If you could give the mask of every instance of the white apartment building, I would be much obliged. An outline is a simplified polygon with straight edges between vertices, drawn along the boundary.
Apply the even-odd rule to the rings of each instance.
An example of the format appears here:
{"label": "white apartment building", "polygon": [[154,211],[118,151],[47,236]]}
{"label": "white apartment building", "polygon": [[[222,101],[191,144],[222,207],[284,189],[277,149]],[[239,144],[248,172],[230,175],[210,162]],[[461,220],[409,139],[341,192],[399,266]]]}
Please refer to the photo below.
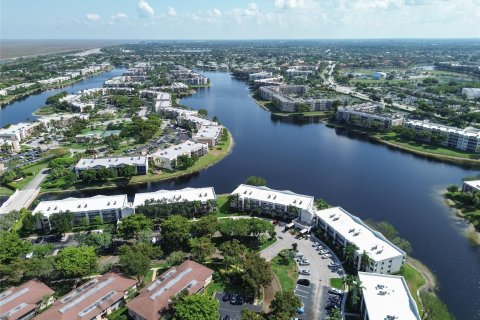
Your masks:
{"label": "white apartment building", "polygon": [[185,156],[190,157],[195,156],[199,157],[204,155],[208,153],[208,144],[196,142],[188,140],[178,145],[173,145],[165,149],[161,149],[150,155],[155,165],[155,166],[171,170],[173,170],[176,164],[176,161],[179,156]]}
{"label": "white apartment building", "polygon": [[[365,251],[371,259],[366,271],[375,273],[386,274],[391,274],[398,273],[405,262],[406,257],[406,253],[386,239],[383,235],[364,224],[362,220],[357,217],[352,215],[339,206],[327,209],[315,211],[313,219],[315,219],[317,227],[323,230],[334,242],[343,247],[350,243],[358,247],[355,254],[354,261],[354,266],[359,270],[362,264],[360,258]],[[302,219],[304,216],[304,212],[302,212],[301,220],[307,220],[312,219],[311,214],[306,212],[306,219]]]}
{"label": "white apartment building", "polygon": [[127,198],[126,194],[122,195],[106,196],[100,195],[84,198],[74,198],[72,197],[61,200],[41,201],[33,211],[32,215],[39,213],[42,215],[41,221],[38,221],[38,228],[51,229],[49,218],[52,214],[68,211],[72,212],[74,215],[74,223],[79,223],[85,217],[90,223],[94,217],[101,217],[104,222],[115,222],[133,213],[133,209]]}
{"label": "white apartment building", "polygon": [[371,273],[359,272],[358,275],[362,285],[362,298],[360,307],[363,320],[420,320],[422,319],[418,310],[416,303],[411,294],[405,279],[401,276],[383,275]]}
{"label": "white apartment building", "polygon": [[16,153],[20,151],[20,144],[18,140],[12,140],[8,139],[0,138],[0,147],[7,149],[8,149],[7,153]]}
{"label": "white apartment building", "polygon": [[40,124],[39,122],[27,122],[23,123],[11,124],[8,128],[0,128],[0,138],[7,140],[16,140],[21,141],[27,139],[34,131]]}
{"label": "white apartment building", "polygon": [[443,133],[447,138],[441,143],[441,145],[460,150],[476,153],[480,152],[480,130],[475,128],[470,127],[463,129],[443,125],[427,121],[415,120],[405,120],[403,124],[406,128],[414,129],[417,131],[423,131]]}
{"label": "white apartment building", "polygon": [[180,126],[183,120],[184,121],[189,121],[195,123],[196,127],[199,128],[203,126],[214,126],[218,125],[218,123],[209,119],[202,118],[196,115],[186,113],[186,114],[177,118],[177,122]]}
{"label": "white apartment building", "polygon": [[171,94],[166,92],[157,92],[156,98],[155,109],[157,111],[167,108],[171,108],[172,107],[172,103]]}
{"label": "white apartment building", "polygon": [[81,158],[76,165],[74,169],[78,177],[82,171],[87,170],[96,170],[104,168],[112,168],[117,169],[126,166],[133,166],[136,170],[136,175],[146,175],[148,171],[148,157],[144,156],[130,156],[126,157],[120,157],[98,158]]}
{"label": "white apartment building", "polygon": [[261,71],[262,72],[253,73],[249,74],[248,80],[251,81],[253,81],[263,79],[272,78],[272,74],[271,72]]}
{"label": "white apartment building", "polygon": [[208,125],[206,126],[202,125],[199,129],[197,133],[193,136],[193,140],[204,143],[208,144],[209,147],[213,147],[217,145],[223,129],[223,126],[219,125]]}
{"label": "white apartment building", "polygon": [[472,180],[470,181],[463,181],[462,190],[462,192],[476,192],[480,190],[480,180]]}
{"label": "white apartment building", "polygon": [[343,122],[364,127],[371,127],[375,124],[377,124],[383,128],[388,129],[392,128],[394,126],[398,126],[403,124],[404,118],[401,114],[397,113],[384,111],[384,105],[372,103],[362,103],[364,104],[354,105],[346,107],[339,107],[336,114],[337,121]]}
{"label": "white apartment building", "polygon": [[[160,201],[168,203],[174,203],[186,201],[191,202],[197,201],[201,202],[203,206],[207,206],[208,202],[216,200],[216,195],[213,187],[207,187],[203,188],[186,188],[178,190],[159,190],[154,192],[142,193],[137,193],[134,198],[133,207],[136,208],[140,206],[144,205],[150,201]],[[215,207],[208,207],[208,212],[212,211]]]}
{"label": "white apartment building", "polygon": [[473,100],[477,98],[480,98],[480,88],[462,88],[461,94],[466,96],[468,100]]}
{"label": "white apartment building", "polygon": [[263,186],[253,186],[242,184],[232,192],[232,195],[238,195],[238,204],[232,204],[232,208],[236,206],[239,211],[252,211],[257,208],[261,208],[263,212],[267,213],[273,210],[278,214],[282,214],[284,213],[295,217],[299,214],[293,207],[297,208],[297,210],[308,210],[314,208],[314,197],[305,195],[297,194],[288,190],[276,190]]}

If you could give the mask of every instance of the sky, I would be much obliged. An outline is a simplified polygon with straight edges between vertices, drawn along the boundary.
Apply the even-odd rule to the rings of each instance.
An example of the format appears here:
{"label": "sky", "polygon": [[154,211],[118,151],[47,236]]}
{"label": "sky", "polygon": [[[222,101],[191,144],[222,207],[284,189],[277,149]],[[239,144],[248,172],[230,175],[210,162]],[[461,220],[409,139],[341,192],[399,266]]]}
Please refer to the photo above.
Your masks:
{"label": "sky", "polygon": [[480,0],[251,0],[245,1],[237,0],[36,0],[0,0],[0,39],[335,39],[378,38],[480,38]]}

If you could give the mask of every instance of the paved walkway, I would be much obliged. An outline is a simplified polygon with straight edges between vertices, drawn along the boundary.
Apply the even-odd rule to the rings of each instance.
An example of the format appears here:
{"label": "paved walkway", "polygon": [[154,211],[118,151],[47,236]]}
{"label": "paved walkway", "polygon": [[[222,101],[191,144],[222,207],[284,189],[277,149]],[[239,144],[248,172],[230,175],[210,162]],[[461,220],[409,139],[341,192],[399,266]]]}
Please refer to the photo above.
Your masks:
{"label": "paved walkway", "polygon": [[43,169],[21,190],[17,192],[9,198],[1,208],[0,210],[0,214],[4,214],[15,210],[19,210],[23,208],[28,208],[35,199],[40,191],[39,187],[43,180],[46,178],[48,169]]}

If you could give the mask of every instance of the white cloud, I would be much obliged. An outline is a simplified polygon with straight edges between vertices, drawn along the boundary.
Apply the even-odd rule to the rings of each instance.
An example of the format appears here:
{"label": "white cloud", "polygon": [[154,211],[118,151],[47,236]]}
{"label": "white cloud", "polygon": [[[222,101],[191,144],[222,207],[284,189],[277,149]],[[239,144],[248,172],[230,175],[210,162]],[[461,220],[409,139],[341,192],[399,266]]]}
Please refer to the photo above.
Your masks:
{"label": "white cloud", "polygon": [[219,9],[215,8],[214,10],[213,8],[212,15],[215,17],[219,17],[223,14],[222,13]]}
{"label": "white cloud", "polygon": [[146,0],[139,0],[138,5],[138,9],[140,17],[147,18],[152,16],[155,14],[154,10],[149,4]]}
{"label": "white cloud", "polygon": [[93,13],[89,13],[85,15],[86,19],[90,21],[99,21],[101,19],[100,15]]}
{"label": "white cloud", "polygon": [[111,16],[111,19],[114,20],[119,20],[128,18],[129,17],[125,14],[126,13],[121,12],[117,13]]}
{"label": "white cloud", "polygon": [[168,8],[168,16],[173,17],[177,16],[177,12],[175,8],[170,6]]}
{"label": "white cloud", "polygon": [[275,0],[274,3],[275,7],[278,8],[282,9],[286,8],[291,9],[304,8],[305,6],[305,0]]}
{"label": "white cloud", "polygon": [[235,8],[231,10],[231,14],[234,16],[237,21],[237,22],[241,22],[242,18],[245,17],[253,17],[258,16],[260,15],[260,11],[256,3],[252,2],[245,8]]}

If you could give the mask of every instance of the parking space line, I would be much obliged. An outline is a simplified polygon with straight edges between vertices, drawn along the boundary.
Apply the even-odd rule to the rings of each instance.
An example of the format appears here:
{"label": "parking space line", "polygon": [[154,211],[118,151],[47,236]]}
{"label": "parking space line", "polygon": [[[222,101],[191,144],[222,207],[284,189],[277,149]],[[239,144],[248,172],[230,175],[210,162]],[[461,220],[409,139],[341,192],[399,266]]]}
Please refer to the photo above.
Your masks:
{"label": "parking space line", "polygon": [[295,291],[298,291],[309,294],[310,292],[311,291],[307,291],[299,289],[295,289]]}
{"label": "parking space line", "polygon": [[302,297],[306,299],[310,297],[308,296],[306,296],[295,293],[295,297],[296,296]]}

